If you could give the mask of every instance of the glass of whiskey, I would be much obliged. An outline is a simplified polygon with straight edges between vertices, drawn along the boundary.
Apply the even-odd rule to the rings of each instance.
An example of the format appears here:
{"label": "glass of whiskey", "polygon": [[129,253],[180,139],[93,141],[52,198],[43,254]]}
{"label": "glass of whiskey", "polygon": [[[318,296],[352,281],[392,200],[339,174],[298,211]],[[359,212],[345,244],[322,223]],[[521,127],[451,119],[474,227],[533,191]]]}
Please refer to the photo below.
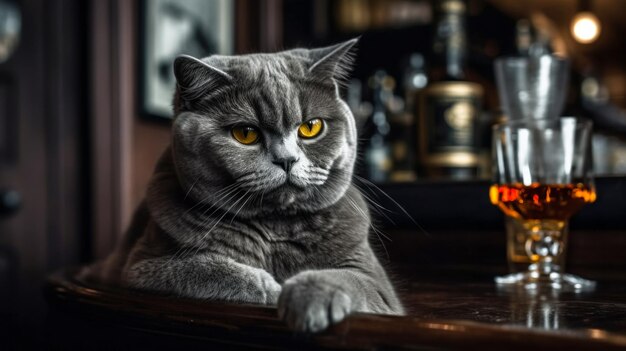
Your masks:
{"label": "glass of whiskey", "polygon": [[527,262],[528,268],[524,271],[495,278],[497,285],[518,286],[531,290],[547,287],[569,291],[591,290],[596,286],[594,282],[564,272],[563,266],[567,240],[569,219],[584,206],[597,200],[593,178],[590,145],[591,141],[592,125],[590,121],[572,117],[564,117],[560,119],[509,121],[494,126],[493,141],[494,181],[489,194],[491,202],[502,210],[507,217],[507,225],[512,226],[507,232],[516,238],[509,238],[509,259],[514,258],[520,263]]}

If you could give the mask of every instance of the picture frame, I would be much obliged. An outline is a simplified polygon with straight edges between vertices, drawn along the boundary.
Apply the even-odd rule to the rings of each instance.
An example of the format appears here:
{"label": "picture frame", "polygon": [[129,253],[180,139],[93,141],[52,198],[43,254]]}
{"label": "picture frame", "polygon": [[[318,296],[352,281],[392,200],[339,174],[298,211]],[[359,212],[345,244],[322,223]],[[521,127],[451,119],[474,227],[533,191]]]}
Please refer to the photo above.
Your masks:
{"label": "picture frame", "polygon": [[235,48],[235,1],[229,0],[142,0],[140,7],[140,38],[139,42],[140,52],[138,65],[140,74],[140,112],[144,117],[168,121],[173,118],[172,102],[176,84],[172,66],[174,59],[179,55],[184,54],[199,58],[215,54],[232,55]]}

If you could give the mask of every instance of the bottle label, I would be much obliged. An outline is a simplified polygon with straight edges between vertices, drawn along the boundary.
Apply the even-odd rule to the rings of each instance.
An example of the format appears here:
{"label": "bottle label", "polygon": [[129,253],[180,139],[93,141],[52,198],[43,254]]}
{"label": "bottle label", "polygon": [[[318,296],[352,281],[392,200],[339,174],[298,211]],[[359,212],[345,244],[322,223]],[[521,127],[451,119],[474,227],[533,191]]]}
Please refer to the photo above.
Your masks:
{"label": "bottle label", "polygon": [[476,90],[474,83],[456,82],[447,86],[445,82],[439,85],[435,84],[430,87],[424,92],[422,100],[418,135],[420,136],[420,157],[423,164],[445,167],[474,167],[478,164],[476,128],[477,117],[481,107],[481,98],[480,89]]}
{"label": "bottle label", "polygon": [[473,151],[474,147],[474,123],[476,119],[476,109],[474,101],[470,98],[432,96],[428,98],[427,107],[431,111],[427,111],[428,118],[427,123],[427,129],[430,131],[428,141],[428,153],[452,150],[464,150]]}

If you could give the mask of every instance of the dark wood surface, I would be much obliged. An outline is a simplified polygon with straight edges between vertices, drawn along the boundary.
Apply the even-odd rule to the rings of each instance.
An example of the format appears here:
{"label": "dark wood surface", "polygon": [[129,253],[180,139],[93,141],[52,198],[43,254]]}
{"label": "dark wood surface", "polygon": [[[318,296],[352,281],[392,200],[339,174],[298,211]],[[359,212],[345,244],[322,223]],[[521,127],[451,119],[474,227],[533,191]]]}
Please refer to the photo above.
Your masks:
{"label": "dark wood surface", "polygon": [[298,335],[288,330],[283,322],[276,317],[276,309],[269,307],[198,301],[154,295],[85,284],[73,278],[72,272],[55,275],[46,284],[45,291],[50,308],[47,324],[49,346],[63,348],[88,346],[92,349],[128,348],[133,347],[165,349],[170,347],[213,348],[330,349],[393,349],[400,348],[438,350],[455,349],[524,349],[613,350],[626,349],[626,284],[620,272],[610,279],[600,280],[597,291],[589,294],[529,294],[518,291],[500,291],[491,283],[492,271],[483,269],[458,267],[449,269],[427,270],[408,269],[402,273],[401,290],[410,312],[404,317],[356,314],[325,332],[317,335]]}

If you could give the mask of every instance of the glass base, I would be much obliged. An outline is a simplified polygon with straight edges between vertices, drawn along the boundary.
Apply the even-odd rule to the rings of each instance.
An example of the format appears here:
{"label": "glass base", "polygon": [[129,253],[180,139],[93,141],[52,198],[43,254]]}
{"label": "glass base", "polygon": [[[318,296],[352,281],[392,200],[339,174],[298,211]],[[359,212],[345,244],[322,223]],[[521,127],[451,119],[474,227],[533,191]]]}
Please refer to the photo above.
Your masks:
{"label": "glass base", "polygon": [[548,288],[565,292],[583,292],[595,290],[596,284],[594,281],[589,280],[570,274],[564,274],[556,272],[551,272],[547,274],[542,274],[536,270],[530,270],[525,272],[515,273],[495,278],[496,285],[503,287],[522,287],[527,290],[536,290]]}

